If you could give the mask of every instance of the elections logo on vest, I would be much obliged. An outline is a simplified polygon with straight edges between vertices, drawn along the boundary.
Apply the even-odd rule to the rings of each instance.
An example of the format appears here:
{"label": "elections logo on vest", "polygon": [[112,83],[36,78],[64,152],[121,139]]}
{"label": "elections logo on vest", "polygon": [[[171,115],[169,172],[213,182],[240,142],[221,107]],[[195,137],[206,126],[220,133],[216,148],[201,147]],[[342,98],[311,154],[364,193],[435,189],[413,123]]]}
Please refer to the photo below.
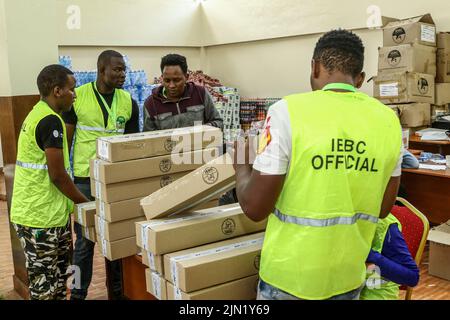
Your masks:
{"label": "elections logo on vest", "polygon": [[118,118],[117,116],[116,123],[116,128],[119,129],[124,129],[125,127],[125,123],[126,121],[124,117],[123,116],[119,116]]}

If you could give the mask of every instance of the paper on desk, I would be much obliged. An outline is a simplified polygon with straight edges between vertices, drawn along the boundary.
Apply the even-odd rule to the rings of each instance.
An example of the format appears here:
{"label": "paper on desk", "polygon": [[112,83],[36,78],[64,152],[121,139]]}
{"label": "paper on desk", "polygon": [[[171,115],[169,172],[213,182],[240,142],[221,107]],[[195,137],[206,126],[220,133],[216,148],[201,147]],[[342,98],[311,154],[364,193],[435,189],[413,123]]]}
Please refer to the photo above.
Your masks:
{"label": "paper on desk", "polygon": [[444,165],[437,165],[423,164],[419,164],[419,169],[426,169],[438,171],[439,170],[446,170],[446,166]]}
{"label": "paper on desk", "polygon": [[444,164],[445,166],[446,162],[446,159],[441,159],[443,160],[437,159],[431,159],[432,162],[438,164]]}
{"label": "paper on desk", "polygon": [[422,141],[426,140],[430,141],[443,140],[449,141],[450,139],[446,134],[445,132],[426,132],[422,134],[421,139]]}

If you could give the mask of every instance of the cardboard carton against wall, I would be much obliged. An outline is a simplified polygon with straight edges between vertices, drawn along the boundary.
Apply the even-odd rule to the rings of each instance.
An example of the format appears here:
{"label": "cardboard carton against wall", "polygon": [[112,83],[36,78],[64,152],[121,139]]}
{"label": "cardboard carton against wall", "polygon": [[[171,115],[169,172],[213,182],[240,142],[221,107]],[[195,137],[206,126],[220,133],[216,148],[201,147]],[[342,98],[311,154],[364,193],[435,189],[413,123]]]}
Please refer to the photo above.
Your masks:
{"label": "cardboard carton against wall", "polygon": [[189,173],[190,171],[176,173],[160,176],[122,182],[106,185],[100,182],[91,179],[91,190],[94,194],[96,199],[104,202],[109,203],[132,199],[146,196],[158,190]]}
{"label": "cardboard carton against wall", "polygon": [[225,154],[181,178],[162,189],[157,191],[141,200],[141,204],[148,220],[179,213],[187,210],[201,203],[205,202],[222,193],[234,187],[235,183],[235,172],[232,164],[232,160],[229,154]]}
{"label": "cardboard carton against wall", "polygon": [[112,163],[98,159],[91,159],[90,164],[90,174],[91,178],[104,184],[109,184],[145,178],[160,176],[182,172],[191,171],[218,157],[220,149],[216,148],[211,149],[197,150],[193,152],[189,152],[182,154],[177,153],[162,156]]}
{"label": "cardboard carton against wall", "polygon": [[83,203],[75,204],[74,209],[74,221],[83,226],[88,227],[93,227],[95,224],[95,220],[94,215],[96,214],[96,210],[95,201],[90,201],[92,202],[87,202]]}
{"label": "cardboard carton against wall", "polygon": [[104,137],[97,139],[97,158],[110,162],[115,162],[145,158],[176,153],[180,153],[209,148],[214,148],[221,147],[223,143],[223,139],[221,130],[210,125],[199,126],[147,132],[108,137]]}
{"label": "cardboard carton against wall", "polygon": [[82,236],[88,240],[92,242],[96,242],[96,231],[94,226],[90,227],[88,227],[82,226],[81,230],[82,232]]}
{"label": "cardboard carton against wall", "polygon": [[436,85],[436,100],[435,104],[439,106],[443,106],[449,104],[450,102],[450,83],[439,83],[437,84]]}
{"label": "cardboard carton against wall", "polygon": [[166,283],[167,281],[159,274],[158,273],[147,268],[145,271],[146,285],[147,291],[159,300],[167,300],[167,289]]}
{"label": "cardboard carton against wall", "polygon": [[258,275],[254,275],[247,277],[211,287],[189,293],[184,292],[178,288],[174,287],[170,282],[167,282],[167,299],[170,300],[255,300],[257,295],[257,288],[259,279]]}
{"label": "cardboard carton against wall", "polygon": [[135,227],[135,223],[145,220],[145,217],[139,217],[127,220],[110,223],[96,215],[95,217],[96,221],[95,226],[96,231],[101,237],[101,238],[105,239],[110,242],[132,237],[136,237]]}
{"label": "cardboard carton against wall", "polygon": [[435,276],[448,280],[450,280],[450,220],[445,223],[441,225],[430,230],[428,237],[429,242],[430,240],[429,259],[429,274]]}
{"label": "cardboard carton against wall", "polygon": [[415,127],[426,126],[431,124],[431,105],[427,103],[414,103],[410,104],[389,105],[390,108],[394,109],[399,117],[402,126],[404,127],[411,128]]}
{"label": "cardboard carton against wall", "polygon": [[437,69],[436,82],[441,83],[449,83],[450,81],[450,51],[448,51],[444,49],[438,49],[437,52]]}
{"label": "cardboard carton against wall", "polygon": [[436,29],[435,24],[430,14],[425,14],[425,15],[397,21],[389,22],[383,29],[383,46],[393,46],[401,44],[413,43],[417,43],[434,47],[436,46]]}
{"label": "cardboard carton against wall", "polygon": [[265,230],[267,219],[260,222],[255,222],[249,219],[243,212],[239,203],[196,211],[192,213],[176,215],[171,217],[151,220],[136,223],[136,234],[138,246],[150,251],[155,255],[173,252],[235,237]]}
{"label": "cardboard carton against wall", "polygon": [[98,247],[102,255],[109,260],[112,261],[135,255],[141,250],[136,246],[136,237],[132,237],[111,242],[105,239],[101,238],[101,236],[97,234],[97,239]]}
{"label": "cardboard carton against wall", "polygon": [[194,248],[164,255],[164,275],[167,280],[185,292],[191,292],[256,274],[258,274],[260,254],[264,237],[264,232],[254,234],[240,237]]}
{"label": "cardboard carton against wall", "polygon": [[164,273],[164,269],[163,256],[161,255],[155,255],[149,251],[142,249],[142,263],[148,267],[153,271],[156,271],[158,274],[163,275]]}
{"label": "cardboard carton against wall", "polygon": [[379,74],[397,72],[416,72],[434,75],[436,75],[436,48],[417,44],[404,44],[406,45],[401,45],[389,47],[383,47],[379,48],[378,70]]}
{"label": "cardboard carton against wall", "polygon": [[391,73],[381,74],[374,78],[374,97],[384,103],[389,104],[407,103],[420,102],[434,104],[435,96],[435,87],[434,76],[426,74],[405,72],[406,73]]}

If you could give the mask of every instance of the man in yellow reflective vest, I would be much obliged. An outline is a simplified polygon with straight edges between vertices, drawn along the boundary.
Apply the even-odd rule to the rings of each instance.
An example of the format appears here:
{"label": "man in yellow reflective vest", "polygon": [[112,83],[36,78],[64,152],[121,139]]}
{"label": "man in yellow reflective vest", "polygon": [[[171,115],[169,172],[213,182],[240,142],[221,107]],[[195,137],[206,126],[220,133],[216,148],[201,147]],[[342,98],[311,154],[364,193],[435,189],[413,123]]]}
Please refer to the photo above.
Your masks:
{"label": "man in yellow reflective vest", "polygon": [[[122,54],[113,50],[106,50],[99,55],[97,63],[97,78],[95,82],[91,82],[76,88],[77,99],[70,111],[62,115],[67,127],[69,146],[74,139],[73,152],[73,160],[74,180],[76,185],[82,193],[92,200],[90,187],[89,168],[89,161],[96,156],[96,139],[100,137],[139,132],[139,111],[137,103],[132,99],[129,93],[122,89],[125,82],[126,68]],[[92,277],[94,247],[95,243],[83,238],[80,225],[75,222],[74,229],[77,236],[73,256],[73,264],[80,268],[81,278],[79,282],[80,287],[72,288],[71,295],[72,300],[81,300],[86,298]],[[105,265],[111,276],[108,286],[111,298],[116,299],[121,297],[121,260],[110,262],[105,259]]]}
{"label": "man in yellow reflective vest", "polygon": [[81,203],[89,200],[76,188],[69,175],[69,152],[65,127],[60,112],[69,110],[76,96],[75,91],[75,79],[71,70],[59,65],[51,65],[44,68],[38,76],[37,83],[41,98],[23,122],[18,141],[18,148],[11,208],[11,220],[24,250],[29,282],[30,298],[34,300],[66,300],[66,283],[68,276],[67,272],[70,262],[71,234],[70,225],[70,214],[73,209],[73,203]]}
{"label": "man in yellow reflective vest", "polygon": [[357,299],[365,280],[365,262],[370,250],[379,217],[383,218],[388,214],[395,200],[400,180],[402,140],[400,123],[393,111],[378,101],[356,90],[363,82],[364,47],[360,38],[351,32],[344,30],[335,30],[327,33],[318,40],[313,54],[311,80],[312,92],[287,96],[272,106],[269,110],[253,167],[248,163],[248,153],[244,164],[236,163],[242,156],[235,154],[235,160],[237,197],[246,215],[257,222],[268,217],[268,223],[261,255],[259,276],[258,299]]}

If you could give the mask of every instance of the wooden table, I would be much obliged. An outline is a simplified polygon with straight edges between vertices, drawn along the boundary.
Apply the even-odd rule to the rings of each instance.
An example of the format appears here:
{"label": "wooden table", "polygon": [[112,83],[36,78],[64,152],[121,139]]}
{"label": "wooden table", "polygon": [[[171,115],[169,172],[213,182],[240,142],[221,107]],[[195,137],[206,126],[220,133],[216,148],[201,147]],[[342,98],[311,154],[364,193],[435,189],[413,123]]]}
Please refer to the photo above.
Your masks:
{"label": "wooden table", "polygon": [[147,267],[142,264],[142,260],[141,256],[136,255],[122,259],[122,269],[123,289],[123,293],[126,298],[132,300],[157,300],[154,296],[147,292],[146,285],[145,270]]}
{"label": "wooden table", "polygon": [[450,141],[423,141],[422,142],[421,137],[415,135],[411,135],[409,139],[409,148],[412,149],[418,149],[423,150],[427,152],[438,153],[444,155],[450,155]]}
{"label": "wooden table", "polygon": [[405,187],[407,195],[407,199],[425,215],[426,215],[431,224],[442,224],[450,219],[450,169],[443,171],[436,171],[425,169],[403,169],[402,172],[401,184]]}

